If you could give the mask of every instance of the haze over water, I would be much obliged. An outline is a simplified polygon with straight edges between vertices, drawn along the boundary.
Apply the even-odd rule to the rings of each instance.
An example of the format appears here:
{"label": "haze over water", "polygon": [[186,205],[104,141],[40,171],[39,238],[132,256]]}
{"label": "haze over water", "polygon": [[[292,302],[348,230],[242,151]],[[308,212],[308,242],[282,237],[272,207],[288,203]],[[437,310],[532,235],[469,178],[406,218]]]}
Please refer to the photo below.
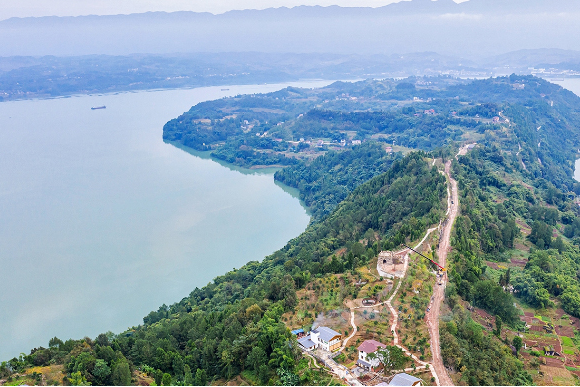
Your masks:
{"label": "haze over water", "polygon": [[[571,91],[580,97],[580,78],[568,78],[561,81],[550,81],[561,86],[566,89]],[[580,182],[580,159],[577,159],[575,163],[574,179]]]}
{"label": "haze over water", "polygon": [[[6,360],[39,346],[47,346],[50,338],[56,336],[62,339],[92,337],[109,330],[119,333],[128,327],[140,324],[144,316],[161,305],[176,302],[215,277],[252,260],[261,260],[301,233],[310,219],[298,201],[275,184],[271,173],[244,174],[209,160],[196,157],[162,141],[162,128],[165,122],[177,116],[198,102],[236,94],[274,91],[291,84],[268,85],[218,87],[24,101],[0,103],[0,360]],[[295,86],[318,87],[326,85],[329,81],[291,83]],[[91,111],[91,106],[107,105],[107,109]]]}

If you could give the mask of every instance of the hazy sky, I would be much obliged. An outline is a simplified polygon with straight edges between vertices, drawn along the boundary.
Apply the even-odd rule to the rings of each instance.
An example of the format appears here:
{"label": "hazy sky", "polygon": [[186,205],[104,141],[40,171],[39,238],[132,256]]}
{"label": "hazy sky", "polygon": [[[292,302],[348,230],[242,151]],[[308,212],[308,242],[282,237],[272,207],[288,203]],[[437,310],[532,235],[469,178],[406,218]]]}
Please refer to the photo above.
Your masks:
{"label": "hazy sky", "polygon": [[[376,7],[386,5],[401,0],[0,0],[0,20],[12,17],[43,16],[73,16],[95,14],[100,15],[137,13],[151,11],[191,11],[221,13],[234,9],[259,9],[284,6],[291,7],[299,5],[316,5],[327,6],[331,5],[350,6],[361,6]],[[466,0],[454,0],[459,3]]]}

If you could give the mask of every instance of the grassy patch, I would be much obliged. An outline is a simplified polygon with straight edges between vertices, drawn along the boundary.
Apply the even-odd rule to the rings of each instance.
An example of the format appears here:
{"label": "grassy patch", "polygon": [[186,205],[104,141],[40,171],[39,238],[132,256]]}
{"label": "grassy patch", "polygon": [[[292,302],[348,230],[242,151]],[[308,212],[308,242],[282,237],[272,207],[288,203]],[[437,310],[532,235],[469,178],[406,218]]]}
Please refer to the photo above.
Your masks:
{"label": "grassy patch", "polygon": [[5,383],[4,386],[12,386],[31,385],[36,385],[36,380],[30,377],[17,377],[12,380],[8,382]]}
{"label": "grassy patch", "polygon": [[560,338],[562,342],[562,345],[565,346],[570,347],[574,347],[574,344],[571,338],[570,337],[562,336]]}
{"label": "grassy patch", "polygon": [[260,380],[258,376],[253,372],[248,370],[244,370],[240,375],[244,381],[245,380],[248,384],[253,385],[261,385]]}

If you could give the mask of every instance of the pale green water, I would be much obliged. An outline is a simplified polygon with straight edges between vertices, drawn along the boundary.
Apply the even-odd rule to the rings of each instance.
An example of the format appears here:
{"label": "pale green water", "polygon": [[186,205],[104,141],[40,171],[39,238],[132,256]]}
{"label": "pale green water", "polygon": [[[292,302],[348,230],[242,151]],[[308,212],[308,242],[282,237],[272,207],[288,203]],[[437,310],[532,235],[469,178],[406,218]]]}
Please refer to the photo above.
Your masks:
{"label": "pale green water", "polygon": [[[571,91],[580,97],[580,78],[567,78],[561,81],[551,81],[551,82],[559,85]],[[575,163],[574,179],[580,181],[580,158]]]}
{"label": "pale green water", "polygon": [[[259,173],[247,174],[190,154],[162,141],[162,125],[198,102],[235,94],[274,91],[285,85],[229,86],[229,91],[220,91],[223,87],[133,93],[0,103],[0,361],[39,346],[47,346],[49,338],[56,336],[62,339],[92,337],[108,330],[118,332],[142,322],[142,317],[162,304],[176,302],[216,276],[272,253],[305,229],[310,219],[297,199],[275,184],[272,174]],[[293,86],[320,87],[330,81],[292,83]],[[89,107],[106,105],[108,109],[92,111]]]}

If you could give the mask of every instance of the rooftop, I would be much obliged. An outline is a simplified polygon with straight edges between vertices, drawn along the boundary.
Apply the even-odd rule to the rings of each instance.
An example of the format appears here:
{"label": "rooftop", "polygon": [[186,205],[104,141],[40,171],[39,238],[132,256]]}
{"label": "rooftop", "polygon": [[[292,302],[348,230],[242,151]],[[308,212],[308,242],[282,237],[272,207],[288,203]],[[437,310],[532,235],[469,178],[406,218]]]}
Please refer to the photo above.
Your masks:
{"label": "rooftop", "polygon": [[315,343],[312,341],[310,336],[307,336],[297,340],[299,344],[306,348],[310,348],[315,346]]}
{"label": "rooftop", "polygon": [[379,348],[384,348],[387,346],[386,345],[375,340],[365,340],[358,348],[358,350],[361,351],[368,353],[373,353]]}
{"label": "rooftop", "polygon": [[320,338],[321,339],[327,342],[331,341],[335,336],[340,336],[341,334],[328,327],[320,327],[312,331],[312,333],[318,333]]}
{"label": "rooftop", "polygon": [[422,380],[413,376],[409,375],[405,373],[401,373],[396,375],[395,375],[389,384],[389,386],[413,386],[414,383],[422,381]]}

